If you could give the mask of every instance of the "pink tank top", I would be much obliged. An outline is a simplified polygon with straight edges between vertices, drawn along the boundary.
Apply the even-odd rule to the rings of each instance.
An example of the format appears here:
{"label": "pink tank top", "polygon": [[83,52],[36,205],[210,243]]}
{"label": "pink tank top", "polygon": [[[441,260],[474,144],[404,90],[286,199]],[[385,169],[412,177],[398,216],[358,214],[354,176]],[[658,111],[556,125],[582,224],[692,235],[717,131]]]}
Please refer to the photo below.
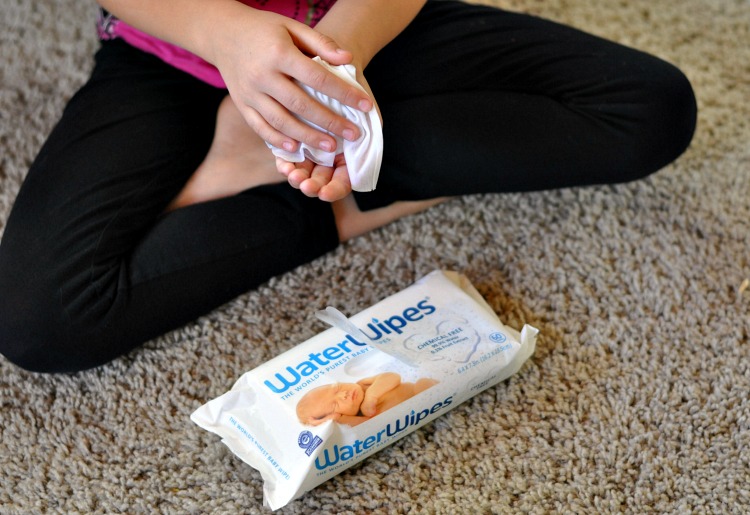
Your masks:
{"label": "pink tank top", "polygon": [[[222,88],[226,86],[217,68],[194,54],[181,48],[149,35],[119,20],[106,12],[102,12],[98,22],[98,32],[100,39],[105,40],[120,38],[133,46],[158,57],[175,68],[182,70],[215,87]],[[337,0],[238,0],[243,3],[256,9],[275,12],[314,27]]]}

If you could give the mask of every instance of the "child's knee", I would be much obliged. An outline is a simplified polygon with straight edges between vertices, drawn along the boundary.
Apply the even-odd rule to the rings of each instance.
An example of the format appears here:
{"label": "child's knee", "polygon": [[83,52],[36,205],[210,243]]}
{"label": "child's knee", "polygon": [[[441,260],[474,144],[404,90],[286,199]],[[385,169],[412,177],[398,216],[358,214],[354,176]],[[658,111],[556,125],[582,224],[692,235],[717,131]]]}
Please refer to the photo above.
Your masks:
{"label": "child's knee", "polygon": [[67,361],[63,347],[68,345],[65,327],[61,322],[64,317],[59,299],[49,279],[50,275],[41,262],[31,262],[29,257],[15,253],[6,240],[6,245],[0,246],[0,319],[0,353],[13,363],[26,370],[38,372],[61,372],[74,370]]}
{"label": "child's knee", "polygon": [[648,157],[654,160],[653,168],[658,169],[675,160],[688,148],[695,131],[697,115],[697,106],[694,91],[688,79],[682,71],[668,63],[663,64],[654,75],[645,79],[644,86],[648,91],[651,99],[647,111],[647,118],[643,120],[643,137],[651,140],[643,146],[651,151]]}
{"label": "child's knee", "polygon": [[43,319],[34,320],[28,316],[18,317],[18,310],[9,308],[6,302],[1,302],[0,307],[0,353],[10,362],[26,370],[48,373],[65,371],[54,346],[56,339],[48,337],[47,332],[49,322]]}
{"label": "child's knee", "polygon": [[659,84],[661,96],[658,96],[662,103],[660,128],[663,132],[667,147],[671,151],[673,160],[684,152],[689,145],[695,132],[697,117],[697,103],[691,83],[681,70],[670,65],[661,78]]}
{"label": "child's knee", "polygon": [[19,367],[32,372],[45,373],[72,373],[91,368],[99,364],[92,361],[88,349],[89,345],[84,338],[79,339],[68,334],[66,326],[49,319],[44,311],[36,311],[32,316],[28,315],[9,320],[6,315],[17,316],[18,312],[12,309],[9,314],[6,304],[0,303],[0,353],[9,361]]}
{"label": "child's knee", "polygon": [[619,152],[620,183],[644,178],[676,160],[688,147],[695,131],[697,112],[695,96],[690,82],[680,70],[670,64],[657,60],[646,60],[641,75],[636,75],[630,78],[634,101],[626,116],[619,120],[622,136],[620,140],[622,147]]}

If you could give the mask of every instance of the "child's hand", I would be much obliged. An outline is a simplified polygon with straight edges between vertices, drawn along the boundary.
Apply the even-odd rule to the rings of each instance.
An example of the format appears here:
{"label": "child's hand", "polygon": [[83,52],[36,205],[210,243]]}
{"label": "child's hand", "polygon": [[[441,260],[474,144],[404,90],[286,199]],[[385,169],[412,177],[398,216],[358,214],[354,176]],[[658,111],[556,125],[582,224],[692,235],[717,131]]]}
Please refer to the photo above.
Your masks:
{"label": "child's hand", "polygon": [[250,9],[238,4],[243,9],[236,9],[233,16],[215,37],[212,54],[213,62],[221,72],[233,100],[249,125],[266,141],[277,147],[295,151],[299,141],[332,152],[336,145],[334,138],[305,124],[294,117],[293,113],[347,140],[356,140],[360,134],[359,128],[348,120],[335,114],[305,93],[292,79],[297,80],[351,107],[366,111],[372,108],[373,102],[365,93],[312,62],[310,56],[319,55],[329,63],[336,65],[350,63],[352,54],[343,50],[330,38],[301,23],[274,13]]}
{"label": "child's hand", "polygon": [[[320,165],[308,159],[301,163],[292,163],[276,157],[276,166],[278,171],[287,178],[290,185],[300,190],[309,197],[316,197],[328,202],[334,202],[342,199],[351,193],[352,189],[347,166],[343,153],[337,154],[331,167]],[[357,80],[366,90],[374,100],[372,92],[360,69],[357,67]],[[374,107],[380,116],[379,110],[375,102]]]}

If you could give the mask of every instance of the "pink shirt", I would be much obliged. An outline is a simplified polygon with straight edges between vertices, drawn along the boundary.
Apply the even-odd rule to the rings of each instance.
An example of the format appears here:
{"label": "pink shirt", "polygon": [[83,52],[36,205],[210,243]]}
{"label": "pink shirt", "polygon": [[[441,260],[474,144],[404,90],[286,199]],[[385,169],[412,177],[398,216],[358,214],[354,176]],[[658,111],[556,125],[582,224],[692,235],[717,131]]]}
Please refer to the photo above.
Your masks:
{"label": "pink shirt", "polygon": [[[217,68],[194,54],[181,48],[149,35],[119,20],[108,14],[104,13],[100,18],[98,24],[98,31],[100,39],[106,40],[120,38],[133,46],[158,57],[175,68],[182,70],[215,87],[222,88],[227,87]],[[275,12],[314,27],[337,0],[237,0],[256,9]]]}

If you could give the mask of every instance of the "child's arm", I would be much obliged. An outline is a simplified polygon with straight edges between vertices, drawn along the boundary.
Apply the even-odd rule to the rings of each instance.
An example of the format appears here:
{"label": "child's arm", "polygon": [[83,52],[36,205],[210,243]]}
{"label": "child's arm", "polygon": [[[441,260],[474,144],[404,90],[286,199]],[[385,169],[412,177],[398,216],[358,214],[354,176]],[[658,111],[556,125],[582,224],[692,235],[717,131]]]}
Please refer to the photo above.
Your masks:
{"label": "child's arm", "polygon": [[[327,35],[352,52],[352,61],[358,72],[357,80],[368,92],[373,100],[372,92],[362,72],[376,54],[409,24],[425,4],[426,0],[400,0],[396,2],[385,0],[339,0],[316,26],[315,30]],[[301,164],[288,163],[282,160],[277,160],[277,170],[286,176],[291,185],[302,190],[307,196],[316,196],[327,201],[335,201],[343,198],[351,192],[351,186],[343,156],[338,156],[333,167],[323,167],[308,160]]]}
{"label": "child's arm", "polygon": [[377,406],[378,402],[383,395],[397,387],[401,384],[401,378],[399,374],[389,372],[361,380],[358,383],[366,387],[364,398],[359,410],[366,416],[371,417],[377,415]]}
{"label": "child's arm", "polygon": [[249,125],[265,140],[278,147],[295,151],[299,141],[327,150],[335,149],[335,140],[329,135],[314,129],[296,119],[290,111],[344,138],[357,139],[360,128],[344,118],[336,115],[308,95],[291,80],[296,79],[349,106],[368,111],[373,104],[366,94],[312,62],[308,56],[318,55],[332,64],[351,63],[352,55],[329,37],[299,22],[274,13],[257,10],[233,0],[98,0],[103,7],[127,23],[143,31],[193,52],[218,67],[236,105]]}
{"label": "child's arm", "polygon": [[396,2],[388,0],[338,0],[330,10],[316,26],[316,30],[330,37],[352,53],[353,63],[361,73],[376,54],[406,28],[425,4],[427,0],[400,0]]}

